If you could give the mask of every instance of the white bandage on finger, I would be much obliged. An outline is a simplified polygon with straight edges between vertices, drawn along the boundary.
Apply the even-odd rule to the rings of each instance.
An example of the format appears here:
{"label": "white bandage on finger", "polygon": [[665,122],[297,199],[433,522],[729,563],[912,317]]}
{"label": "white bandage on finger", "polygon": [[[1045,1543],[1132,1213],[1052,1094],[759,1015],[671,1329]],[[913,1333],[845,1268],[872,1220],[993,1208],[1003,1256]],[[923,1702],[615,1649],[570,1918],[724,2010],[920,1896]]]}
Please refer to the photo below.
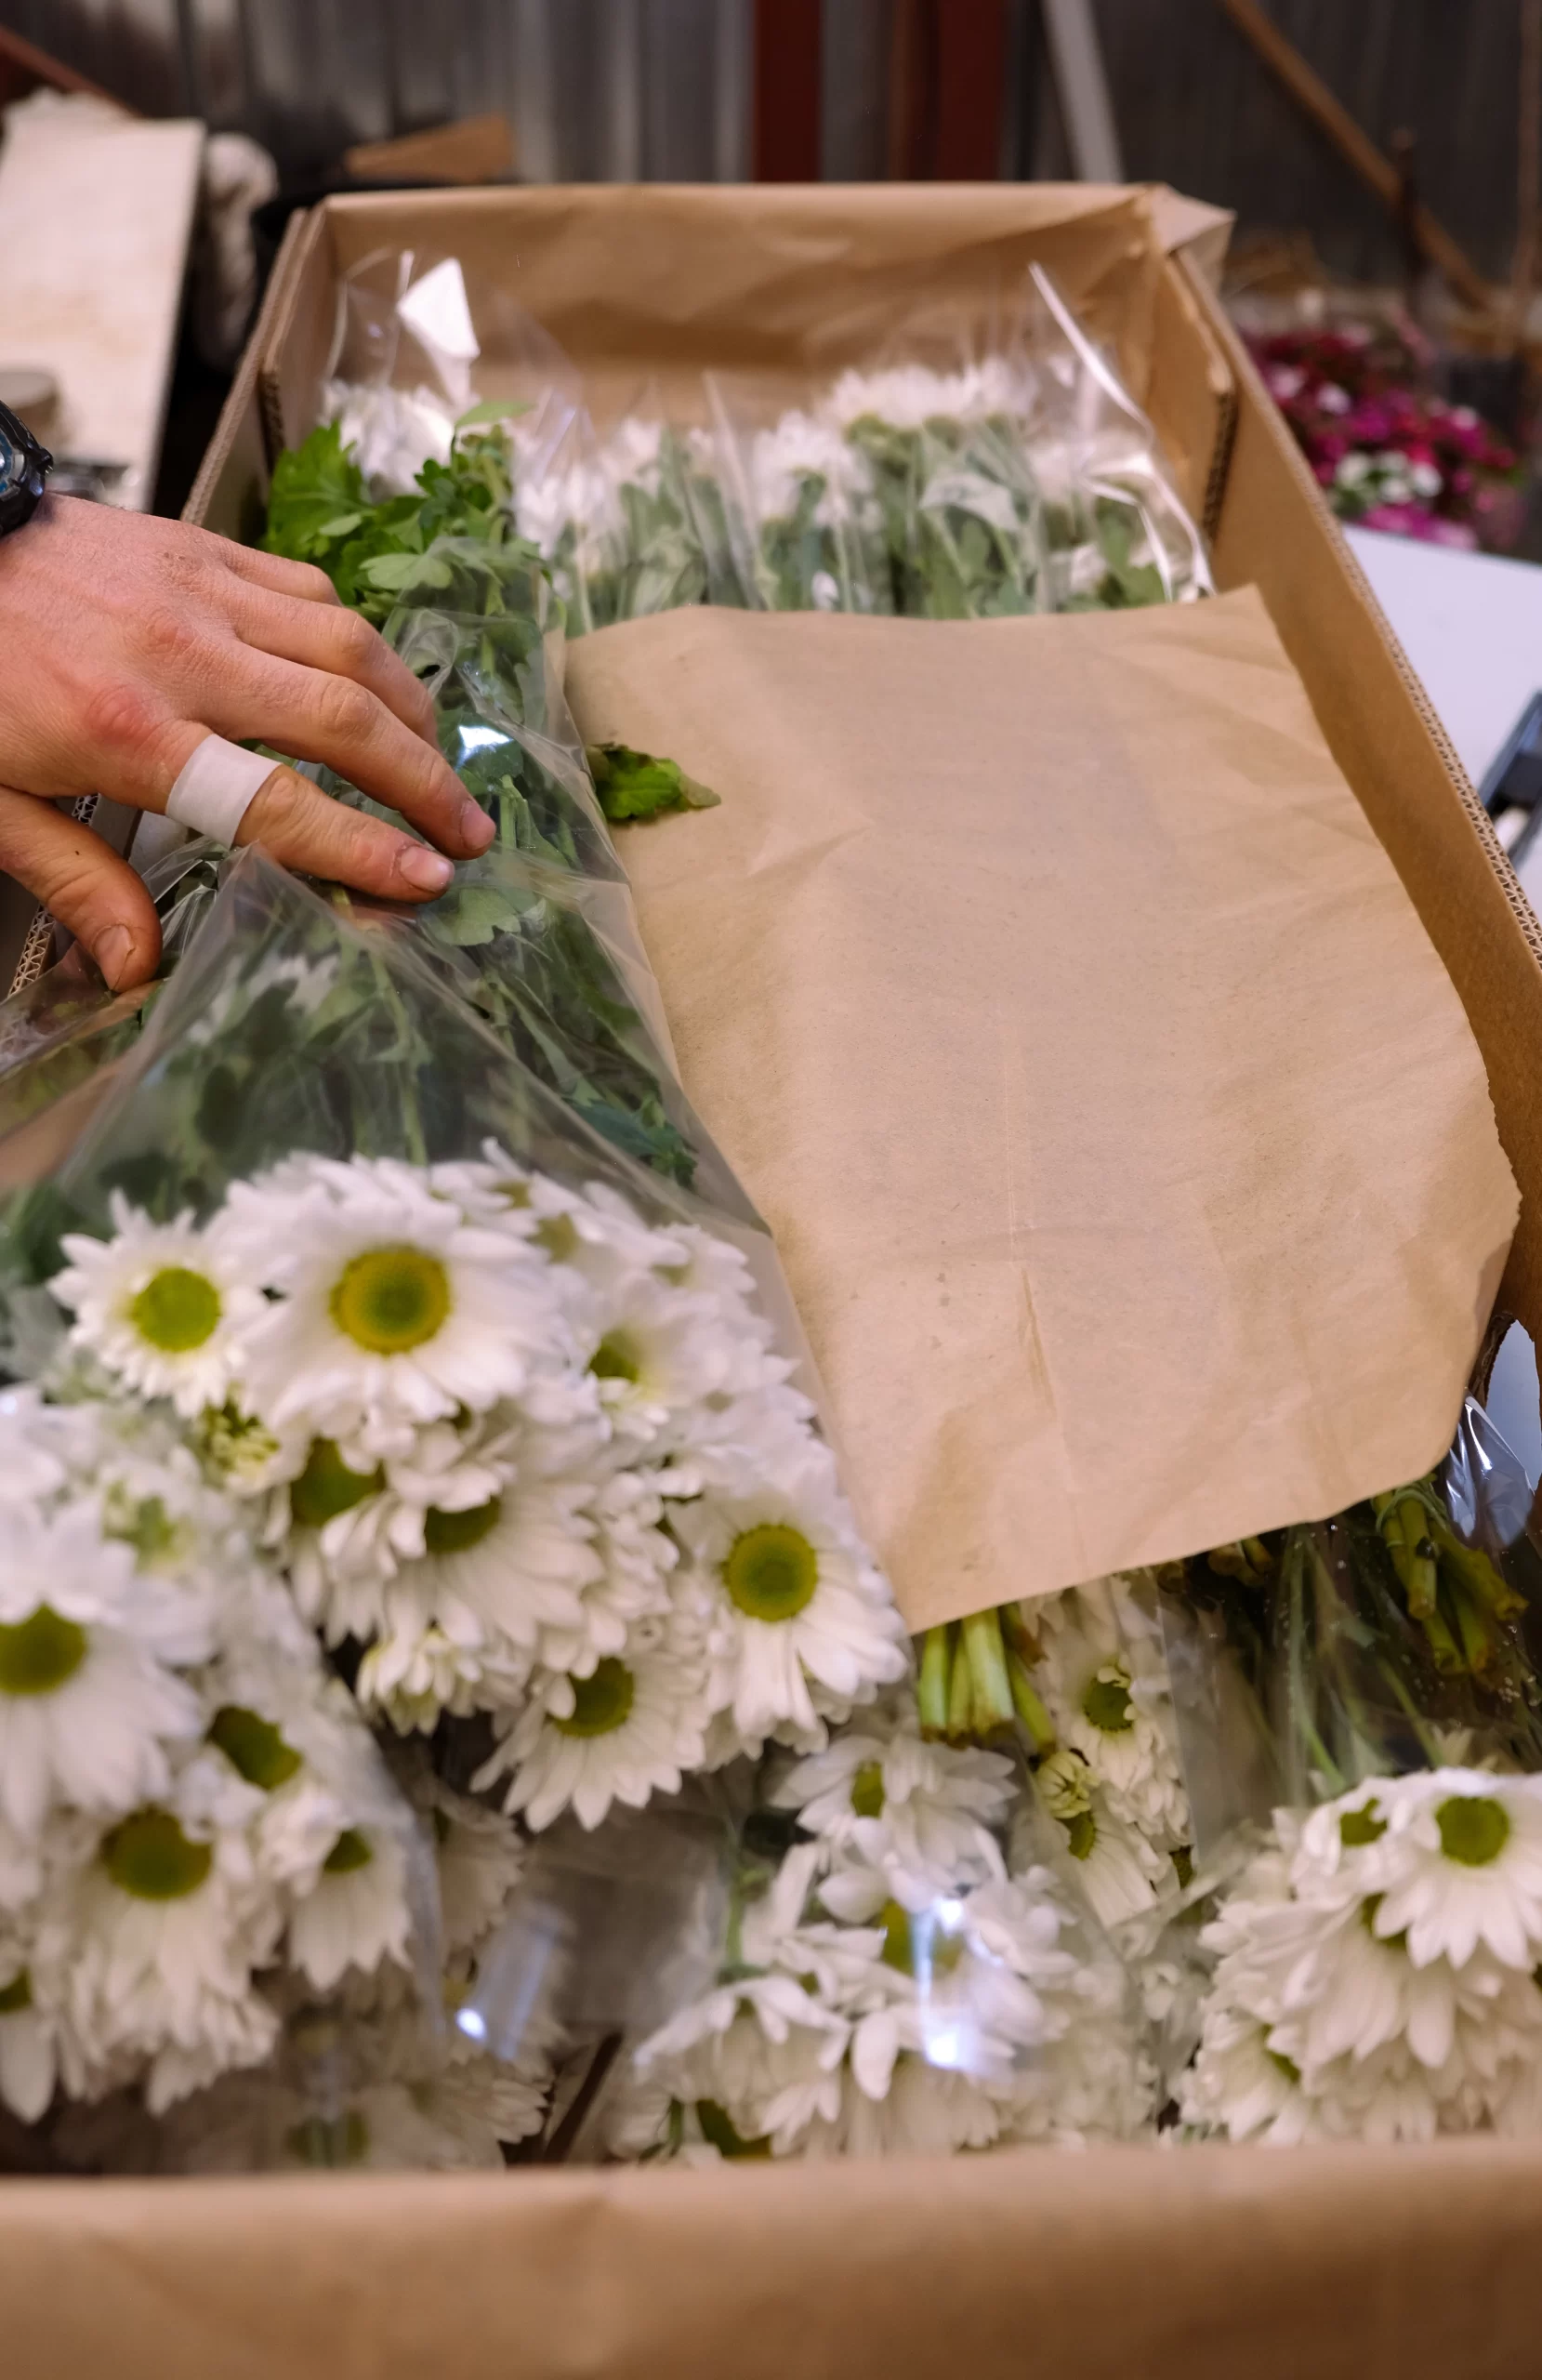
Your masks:
{"label": "white bandage on finger", "polygon": [[166,801],[166,815],[193,831],[232,846],[243,819],[256,795],[279,764],[269,757],[249,751],[212,733],[194,750],[177,777]]}

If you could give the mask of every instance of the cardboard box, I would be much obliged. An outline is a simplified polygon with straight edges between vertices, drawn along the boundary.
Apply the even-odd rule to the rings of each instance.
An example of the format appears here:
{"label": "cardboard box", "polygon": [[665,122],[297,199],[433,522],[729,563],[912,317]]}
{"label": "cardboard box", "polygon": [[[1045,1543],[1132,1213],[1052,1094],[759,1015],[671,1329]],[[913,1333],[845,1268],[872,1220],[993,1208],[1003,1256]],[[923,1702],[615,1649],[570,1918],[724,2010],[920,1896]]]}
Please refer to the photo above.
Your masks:
{"label": "cardboard box", "polygon": [[[612,2173],[0,2185],[0,2258],[7,2371],[167,2380],[220,2375],[618,2375],[948,2374],[1006,2380],[1037,2368],[1095,2380],[1360,2377],[1363,2373],[1522,2374],[1540,2360],[1526,2257],[1542,2211],[1542,2148],[1480,2139],[1421,2149],[1012,2151],[938,2162]],[[1460,994],[1486,1059],[1500,1130],[1524,1199],[1503,1302],[1542,1335],[1542,1108],[1533,1086],[1542,1038],[1542,938],[1453,754],[1301,460],[1190,255],[1165,253],[1144,193],[1036,187],[538,190],[336,199],[297,224],[189,512],[232,536],[253,533],[273,443],[304,434],[332,340],[337,274],[371,251],[414,246],[422,264],[458,254],[473,288],[502,284],[543,318],[603,389],[746,360],[797,380],[929,294],[968,303],[1037,257],[1109,337],[1212,536],[1219,583],[1260,587],[1338,760],[1398,869]]]}

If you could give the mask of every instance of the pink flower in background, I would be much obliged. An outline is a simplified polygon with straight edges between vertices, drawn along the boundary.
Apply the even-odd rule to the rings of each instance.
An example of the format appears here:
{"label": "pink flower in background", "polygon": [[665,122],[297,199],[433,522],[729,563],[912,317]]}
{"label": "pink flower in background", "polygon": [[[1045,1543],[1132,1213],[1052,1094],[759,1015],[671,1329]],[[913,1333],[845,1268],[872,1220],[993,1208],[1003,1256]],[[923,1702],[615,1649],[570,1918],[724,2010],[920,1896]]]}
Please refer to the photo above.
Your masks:
{"label": "pink flower in background", "polygon": [[1423,386],[1435,359],[1430,344],[1410,325],[1354,324],[1291,330],[1249,342],[1266,381],[1338,515],[1366,526],[1438,544],[1471,549],[1481,544],[1502,549],[1518,536],[1524,509],[1522,468],[1515,452],[1470,406],[1450,404]]}

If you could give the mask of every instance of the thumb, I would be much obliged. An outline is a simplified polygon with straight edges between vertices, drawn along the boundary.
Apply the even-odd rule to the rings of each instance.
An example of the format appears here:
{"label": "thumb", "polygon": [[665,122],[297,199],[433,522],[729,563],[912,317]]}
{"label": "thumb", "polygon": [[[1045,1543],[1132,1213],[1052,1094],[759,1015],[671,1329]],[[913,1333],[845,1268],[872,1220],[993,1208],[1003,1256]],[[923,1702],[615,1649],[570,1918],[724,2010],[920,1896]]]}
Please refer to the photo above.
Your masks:
{"label": "thumb", "polygon": [[160,927],[151,897],[133,868],[86,826],[63,814],[46,800],[0,787],[0,870],[15,878],[86,948],[112,989],[125,989],[147,980],[160,958]]}

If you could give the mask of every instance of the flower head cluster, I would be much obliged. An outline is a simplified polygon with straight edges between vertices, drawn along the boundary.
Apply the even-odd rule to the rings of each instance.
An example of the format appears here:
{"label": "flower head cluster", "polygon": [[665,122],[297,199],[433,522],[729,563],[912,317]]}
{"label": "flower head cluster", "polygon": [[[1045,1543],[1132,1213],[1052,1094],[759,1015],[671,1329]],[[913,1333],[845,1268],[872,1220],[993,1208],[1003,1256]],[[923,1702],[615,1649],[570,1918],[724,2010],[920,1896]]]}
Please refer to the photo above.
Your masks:
{"label": "flower head cluster", "polygon": [[[570,1807],[590,1827],[617,1801],[638,1806],[696,1769],[777,1739],[808,1747],[906,1667],[903,1629],[838,1490],[833,1462],[757,1304],[748,1261],[693,1223],[652,1223],[606,1184],[570,1190],[491,1149],[479,1160],[432,1167],[297,1157],[234,1189],[204,1230],[178,1224],[178,1270],[228,1283],[226,1342],[197,1431],[204,1455],[234,1494],[265,1501],[265,1540],[290,1576],[299,1608],[331,1644],[358,1647],[357,1698],[404,1733],[431,1731],[442,1715],[488,1714],[494,1742],[479,1778],[538,1829]],[[88,1293],[89,1281],[127,1274],[150,1227],[125,1210],[110,1243],[72,1242],[72,1269],[56,1284],[80,1349],[130,1385],[144,1379],[152,1324]],[[191,1365],[196,1350],[175,1348],[163,1360]]]}
{"label": "flower head cluster", "polygon": [[1229,1896],[1204,1938],[1217,1959],[1196,2061],[1180,2095],[1185,2122],[1233,2139],[1289,2142],[1311,2138],[1417,2139],[1483,2128],[1531,2135],[1542,2124],[1542,1779],[1447,1768],[1363,1784],[1302,1818],[1280,1813],[1272,1838]]}
{"label": "flower head cluster", "polygon": [[1412,325],[1351,324],[1279,331],[1251,342],[1267,384],[1338,514],[1363,526],[1446,545],[1500,547],[1512,543],[1522,513],[1516,454],[1473,410],[1430,394],[1425,385],[1430,357]]}
{"label": "flower head cluster", "polygon": [[[328,1678],[281,1581],[254,1554],[236,1509],[210,1488],[170,1421],[132,1405],[51,1406],[25,1389],[0,1399],[0,2097],[29,2121],[42,2114],[59,2082],[75,2098],[141,2083],[152,2108],[270,2053],[277,2023],[259,1979],[285,1964],[316,1985],[408,1956],[407,1849],[372,1747],[346,1692]],[[104,1305],[101,1340],[119,1328]],[[172,1253],[197,1261],[184,1238]]]}
{"label": "flower head cluster", "polygon": [[1054,1734],[1054,1747],[1039,1764],[1035,1778],[1041,1802],[1064,1831],[1065,1844],[1095,1912],[1104,1925],[1114,1926],[1152,1910],[1176,1884],[1175,1858],[1187,1852],[1191,1831],[1160,1622],[1150,1580],[1135,1575],[1104,1580],[1024,1606],[1028,1648],[1038,1652],[1030,1673]]}
{"label": "flower head cluster", "polygon": [[803,1835],[745,1911],[721,1983],[658,2030],[637,2053],[638,2086],[614,2118],[615,2145],[693,2154],[817,2156],[949,2150],[1016,2138],[1124,2135],[1149,2119],[1150,2087],[1130,2024],[1122,1970],[1087,1938],[1044,1867],[1009,1876],[999,1840],[1015,1790],[1009,1763],[996,1755],[921,1743],[913,1709],[902,1705],[855,1726],[824,1752],[796,1764],[772,1787],[771,1806],[795,1813]]}

